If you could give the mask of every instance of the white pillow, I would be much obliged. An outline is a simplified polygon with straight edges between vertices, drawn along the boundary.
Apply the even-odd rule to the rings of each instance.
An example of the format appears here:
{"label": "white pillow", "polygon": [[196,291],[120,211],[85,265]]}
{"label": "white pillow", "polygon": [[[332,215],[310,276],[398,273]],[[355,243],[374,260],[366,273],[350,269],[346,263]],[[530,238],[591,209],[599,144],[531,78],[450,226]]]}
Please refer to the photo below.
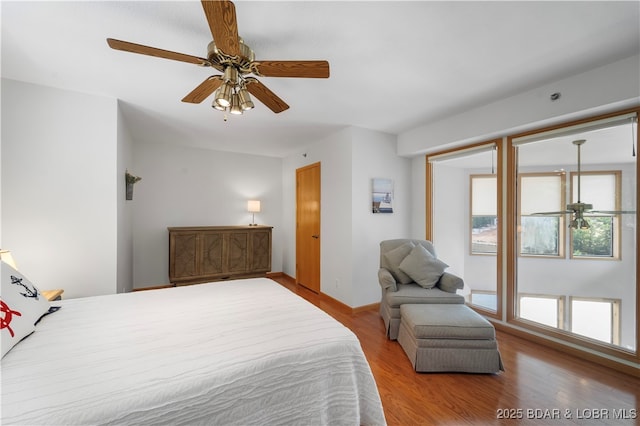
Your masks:
{"label": "white pillow", "polygon": [[433,288],[438,282],[448,265],[436,258],[427,250],[421,245],[416,245],[400,264],[399,268],[414,280],[416,283],[425,288]]}
{"label": "white pillow", "polygon": [[34,331],[36,322],[49,311],[50,303],[41,293],[38,288],[25,277],[5,262],[1,262],[0,269],[1,288],[0,299],[0,328],[2,357],[23,339]]}

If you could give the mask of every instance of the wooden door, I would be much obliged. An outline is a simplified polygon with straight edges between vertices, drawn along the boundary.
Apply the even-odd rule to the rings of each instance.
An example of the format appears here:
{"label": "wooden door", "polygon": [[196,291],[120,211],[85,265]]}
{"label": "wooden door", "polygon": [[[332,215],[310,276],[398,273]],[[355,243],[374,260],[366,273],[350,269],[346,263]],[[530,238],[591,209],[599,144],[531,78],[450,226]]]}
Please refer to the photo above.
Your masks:
{"label": "wooden door", "polygon": [[320,196],[321,187],[320,178],[321,174],[320,162],[296,170],[296,279],[297,283],[317,293],[320,292]]}

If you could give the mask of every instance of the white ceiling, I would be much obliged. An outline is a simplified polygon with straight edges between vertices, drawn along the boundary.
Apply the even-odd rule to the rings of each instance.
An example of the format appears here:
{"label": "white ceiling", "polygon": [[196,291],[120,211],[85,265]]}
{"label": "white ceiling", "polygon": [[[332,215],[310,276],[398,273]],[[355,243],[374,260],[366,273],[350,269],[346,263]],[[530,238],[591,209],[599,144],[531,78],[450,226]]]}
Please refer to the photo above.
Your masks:
{"label": "white ceiling", "polygon": [[105,44],[108,37],[206,58],[206,46],[212,38],[199,1],[2,2],[1,77],[121,99],[127,126],[136,140],[176,142],[199,147],[280,157],[343,127],[351,125],[395,134],[453,113],[457,113],[595,67],[636,54],[640,51],[640,1],[535,2],[381,1],[296,1],[235,1],[239,33],[256,54],[256,59],[296,60],[325,58],[330,64],[330,79],[259,78],[292,108],[276,115],[256,100],[256,109],[223,122],[223,114],[210,108],[211,98],[198,105],[179,102],[184,96],[215,71],[180,62],[112,50]]}

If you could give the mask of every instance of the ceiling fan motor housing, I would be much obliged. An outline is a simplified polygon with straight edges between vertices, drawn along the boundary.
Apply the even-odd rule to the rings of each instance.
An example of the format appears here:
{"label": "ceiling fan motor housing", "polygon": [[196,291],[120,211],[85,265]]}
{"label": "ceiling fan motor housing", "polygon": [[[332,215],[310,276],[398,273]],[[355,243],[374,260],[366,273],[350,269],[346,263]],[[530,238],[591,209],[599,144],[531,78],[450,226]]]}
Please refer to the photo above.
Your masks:
{"label": "ceiling fan motor housing", "polygon": [[567,204],[567,210],[570,210],[576,212],[586,212],[584,211],[589,210],[593,209],[593,208],[592,204],[588,204],[580,202],[576,202],[578,203]]}
{"label": "ceiling fan motor housing", "polygon": [[239,44],[240,56],[231,56],[224,53],[216,46],[215,41],[211,41],[208,45],[207,50],[208,52],[207,57],[213,67],[224,73],[225,66],[231,65],[235,66],[238,71],[242,74],[247,74],[252,72],[251,67],[251,63],[255,60],[255,56],[253,50],[243,42],[242,38],[239,38]]}

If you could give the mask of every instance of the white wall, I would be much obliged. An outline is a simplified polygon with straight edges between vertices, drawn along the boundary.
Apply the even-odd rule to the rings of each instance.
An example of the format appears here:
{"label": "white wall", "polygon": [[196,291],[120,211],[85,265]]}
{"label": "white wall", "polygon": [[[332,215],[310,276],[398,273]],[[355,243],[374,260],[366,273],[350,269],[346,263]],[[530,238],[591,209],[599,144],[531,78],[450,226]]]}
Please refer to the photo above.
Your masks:
{"label": "white wall", "polygon": [[[379,302],[381,293],[377,276],[379,265],[379,244],[382,240],[398,238],[423,238],[410,233],[411,203],[411,161],[396,155],[396,136],[359,128],[352,128],[353,153],[352,168],[352,261],[353,270],[351,306],[361,306]],[[381,178],[392,179],[394,183],[393,214],[372,214],[371,195],[373,178]]]}
{"label": "white wall", "polygon": [[[351,127],[342,130],[283,159],[283,222],[286,226],[284,266],[284,272],[295,277],[295,179],[296,169],[317,162],[321,163],[321,291],[349,306],[356,307],[379,302],[380,292],[377,276],[379,264],[379,242],[384,239],[408,237],[410,212],[410,161],[395,154],[395,136],[359,128]],[[395,184],[394,214],[372,214],[371,209],[371,181],[373,177],[393,179]]]}
{"label": "white wall", "polygon": [[116,292],[117,247],[117,178],[116,174],[117,150],[117,103],[115,99],[89,95],[3,79],[2,84],[2,183],[2,237],[1,246],[12,251],[20,271],[42,289],[62,288],[66,298],[112,293]]}
{"label": "white wall", "polygon": [[132,168],[133,162],[133,141],[127,128],[125,119],[120,108],[118,108],[118,117],[117,128],[118,132],[117,147],[117,209],[118,213],[117,226],[118,231],[117,242],[117,292],[130,292],[133,288],[133,214],[132,205],[130,201],[125,200],[126,185],[124,176],[127,170]]}
{"label": "white wall", "polygon": [[251,221],[251,214],[247,212],[247,199],[257,199],[261,201],[262,212],[255,214],[256,223],[273,226],[272,271],[281,271],[283,263],[282,194],[281,178],[282,160],[278,158],[241,154],[187,147],[174,144],[135,141],[133,145],[134,166],[129,169],[131,173],[143,179],[134,185],[133,200],[127,202],[133,207],[133,244],[134,288],[168,284],[168,227],[181,226],[248,225]]}

